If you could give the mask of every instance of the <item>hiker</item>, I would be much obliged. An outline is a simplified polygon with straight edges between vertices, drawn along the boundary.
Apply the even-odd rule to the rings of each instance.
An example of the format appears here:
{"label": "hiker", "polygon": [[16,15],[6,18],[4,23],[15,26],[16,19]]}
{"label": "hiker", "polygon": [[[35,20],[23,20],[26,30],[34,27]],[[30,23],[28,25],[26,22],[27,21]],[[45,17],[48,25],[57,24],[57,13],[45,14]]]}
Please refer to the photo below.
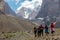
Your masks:
{"label": "hiker", "polygon": [[47,37],[49,33],[48,28],[48,27],[45,23],[45,33]]}
{"label": "hiker", "polygon": [[55,27],[53,22],[52,21],[50,28],[51,26],[51,33],[53,37],[54,35],[55,30],[54,27]]}
{"label": "hiker", "polygon": [[44,28],[41,24],[38,29],[38,37],[43,36],[43,32]]}
{"label": "hiker", "polygon": [[46,40],[49,40],[49,35],[48,37],[49,31],[49,29],[47,25],[45,23],[45,33],[46,35],[45,36]]}
{"label": "hiker", "polygon": [[34,27],[34,32],[35,38],[37,35],[37,29],[38,28]]}

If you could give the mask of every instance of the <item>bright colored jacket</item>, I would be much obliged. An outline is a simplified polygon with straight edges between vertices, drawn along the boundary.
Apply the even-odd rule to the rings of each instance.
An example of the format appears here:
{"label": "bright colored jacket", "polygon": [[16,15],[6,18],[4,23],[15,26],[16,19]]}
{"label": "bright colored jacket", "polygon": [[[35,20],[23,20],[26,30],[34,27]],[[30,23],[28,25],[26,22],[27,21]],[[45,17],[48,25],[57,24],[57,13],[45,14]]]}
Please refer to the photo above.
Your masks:
{"label": "bright colored jacket", "polygon": [[53,22],[52,24],[51,22],[51,31],[55,31],[54,27],[55,27]]}
{"label": "bright colored jacket", "polygon": [[54,23],[51,23],[51,28],[54,28]]}

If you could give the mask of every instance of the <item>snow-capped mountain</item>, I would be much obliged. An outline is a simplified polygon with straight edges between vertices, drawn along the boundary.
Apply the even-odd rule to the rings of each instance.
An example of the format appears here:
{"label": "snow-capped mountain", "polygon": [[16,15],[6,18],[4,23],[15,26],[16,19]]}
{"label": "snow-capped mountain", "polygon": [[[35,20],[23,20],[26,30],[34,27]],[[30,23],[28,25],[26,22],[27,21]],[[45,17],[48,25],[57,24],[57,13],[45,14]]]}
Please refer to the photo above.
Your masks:
{"label": "snow-capped mountain", "polygon": [[35,8],[34,9],[30,14],[28,18],[31,20],[31,19],[35,19],[38,14],[39,11],[41,7],[40,5]]}
{"label": "snow-capped mountain", "polygon": [[0,11],[4,13],[6,14],[4,15],[16,16],[16,13],[12,10],[8,4],[9,3],[7,3],[3,0],[0,2]]}
{"label": "snow-capped mountain", "polygon": [[26,1],[25,0],[23,4],[22,2],[22,4],[16,11],[17,16],[20,17],[28,19],[32,20],[30,19],[35,19],[35,18],[37,15],[41,7],[41,3],[43,3],[39,0],[33,0],[32,2]]}
{"label": "snow-capped mountain", "polygon": [[22,7],[21,9],[17,11],[17,17],[22,18],[28,18],[29,13],[31,13],[31,11],[33,11],[28,8]]}

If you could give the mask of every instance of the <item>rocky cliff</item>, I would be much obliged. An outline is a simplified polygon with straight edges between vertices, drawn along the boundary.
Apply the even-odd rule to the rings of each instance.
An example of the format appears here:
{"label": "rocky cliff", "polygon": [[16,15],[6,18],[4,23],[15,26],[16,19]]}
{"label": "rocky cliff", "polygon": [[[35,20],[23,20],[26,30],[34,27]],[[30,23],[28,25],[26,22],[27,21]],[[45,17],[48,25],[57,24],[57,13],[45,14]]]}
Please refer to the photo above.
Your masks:
{"label": "rocky cliff", "polygon": [[59,1],[60,0],[43,0],[41,8],[41,10],[40,10],[38,15],[36,16],[39,17],[45,17],[50,15],[53,16],[59,16],[60,15],[60,11],[59,8],[60,10],[59,4],[60,6]]}

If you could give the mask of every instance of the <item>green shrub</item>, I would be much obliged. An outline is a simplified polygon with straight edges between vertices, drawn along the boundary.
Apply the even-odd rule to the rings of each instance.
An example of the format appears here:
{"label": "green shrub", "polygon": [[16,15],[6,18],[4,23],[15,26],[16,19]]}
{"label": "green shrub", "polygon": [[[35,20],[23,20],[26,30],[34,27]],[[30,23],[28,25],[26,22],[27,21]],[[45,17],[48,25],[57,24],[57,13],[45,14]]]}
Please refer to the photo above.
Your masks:
{"label": "green shrub", "polygon": [[22,31],[21,30],[20,35],[24,35],[24,32]]}

